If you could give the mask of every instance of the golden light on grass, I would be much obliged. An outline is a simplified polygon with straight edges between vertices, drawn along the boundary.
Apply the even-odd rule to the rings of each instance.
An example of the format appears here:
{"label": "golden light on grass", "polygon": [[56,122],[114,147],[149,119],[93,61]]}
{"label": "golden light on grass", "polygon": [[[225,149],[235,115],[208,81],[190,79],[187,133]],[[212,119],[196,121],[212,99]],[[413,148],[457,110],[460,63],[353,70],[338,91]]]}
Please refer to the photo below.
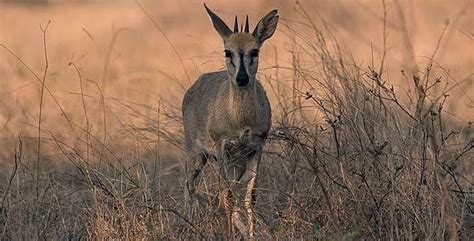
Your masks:
{"label": "golden light on grass", "polygon": [[[275,35],[262,50],[259,77],[269,96],[274,115],[270,143],[266,146],[259,179],[258,199],[255,208],[257,219],[256,234],[258,239],[465,239],[472,237],[473,179],[473,138],[472,123],[474,116],[472,1],[464,1],[454,4],[450,1],[222,1],[209,2],[226,21],[249,14],[252,29],[258,18],[272,8],[279,8],[281,23]],[[222,43],[209,22],[201,2],[187,1],[139,1],[142,8],[134,1],[41,1],[35,4],[25,1],[0,1],[0,235],[0,239],[110,239],[198,239],[224,237],[223,212],[217,201],[219,179],[217,163],[206,168],[200,189],[209,203],[191,217],[184,209],[184,155],[180,104],[185,91],[200,74],[224,68]]]}

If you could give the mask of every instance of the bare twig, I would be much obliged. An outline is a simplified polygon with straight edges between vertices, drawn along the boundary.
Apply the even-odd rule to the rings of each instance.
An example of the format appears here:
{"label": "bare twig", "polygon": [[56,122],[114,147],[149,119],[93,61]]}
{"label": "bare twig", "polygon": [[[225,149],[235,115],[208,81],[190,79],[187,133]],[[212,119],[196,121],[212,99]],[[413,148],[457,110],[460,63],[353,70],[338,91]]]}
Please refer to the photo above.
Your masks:
{"label": "bare twig", "polygon": [[45,65],[43,73],[42,82],[40,93],[39,111],[38,122],[38,131],[37,152],[36,174],[37,188],[37,198],[39,198],[39,192],[38,188],[40,167],[40,163],[41,143],[41,134],[42,116],[43,106],[44,92],[46,81],[46,76],[48,72],[49,65],[47,49],[47,44],[46,40],[47,30],[51,22],[52,21],[48,21],[48,22],[44,29],[40,24],[40,28],[43,34],[43,43],[44,55]]}

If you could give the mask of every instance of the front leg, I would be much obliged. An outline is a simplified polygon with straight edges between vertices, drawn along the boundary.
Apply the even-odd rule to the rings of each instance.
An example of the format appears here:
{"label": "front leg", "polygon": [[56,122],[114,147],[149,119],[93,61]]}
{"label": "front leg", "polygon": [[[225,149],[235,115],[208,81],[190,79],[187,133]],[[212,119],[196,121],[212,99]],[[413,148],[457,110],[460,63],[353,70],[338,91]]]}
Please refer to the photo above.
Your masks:
{"label": "front leg", "polygon": [[254,231],[255,219],[252,205],[254,200],[254,189],[256,185],[256,178],[258,170],[258,166],[261,158],[261,150],[248,162],[246,171],[242,177],[241,182],[243,183],[247,183],[246,190],[244,198],[244,203],[246,210],[248,221],[248,236],[250,240],[255,240]]}
{"label": "front leg", "polygon": [[240,195],[231,196],[232,199],[239,198],[239,199],[243,197],[244,204],[247,216],[247,226],[243,223],[240,217],[240,209],[238,206],[239,201],[237,200],[232,202],[235,206],[229,210],[231,212],[231,216],[230,220],[243,236],[244,240],[255,240],[254,229],[254,225],[255,221],[254,214],[252,206],[254,197],[254,189],[256,185],[256,178],[260,159],[261,155],[259,150],[255,155],[248,160],[245,171],[235,185],[230,185],[234,187],[229,188],[235,191],[231,194],[239,194],[238,190],[245,190],[245,192]]}
{"label": "front leg", "polygon": [[245,240],[249,240],[247,233],[247,228],[240,216],[240,210],[238,199],[240,197],[238,192],[235,192],[239,189],[240,183],[239,181],[246,170],[245,163],[245,159],[241,156],[235,154],[240,150],[235,140],[224,139],[224,140],[217,142],[217,148],[218,158],[222,165],[222,173],[225,180],[224,189],[221,195],[223,204],[226,211],[227,221],[227,233],[229,239],[234,239],[234,231],[236,227]]}
{"label": "front leg", "polygon": [[[220,146],[220,155],[223,161],[224,176],[227,181],[233,197],[235,201],[236,208],[229,210],[231,213],[231,221],[245,239],[254,240],[254,215],[252,207],[253,201],[254,188],[256,184],[256,178],[258,170],[258,166],[261,158],[262,145],[251,138],[255,137],[246,132],[237,140],[225,140]],[[243,200],[248,219],[247,225],[241,222],[239,212],[238,204]]]}

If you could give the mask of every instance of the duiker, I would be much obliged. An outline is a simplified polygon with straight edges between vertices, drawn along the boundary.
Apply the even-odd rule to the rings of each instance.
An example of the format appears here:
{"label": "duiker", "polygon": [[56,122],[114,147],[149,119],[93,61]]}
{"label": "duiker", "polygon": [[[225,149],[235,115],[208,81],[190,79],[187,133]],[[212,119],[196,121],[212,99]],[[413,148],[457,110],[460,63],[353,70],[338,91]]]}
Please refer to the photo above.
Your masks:
{"label": "duiker", "polygon": [[[254,239],[254,218],[252,206],[258,168],[262,153],[262,147],[266,140],[271,124],[271,108],[264,89],[256,78],[259,60],[259,51],[265,41],[273,35],[276,29],[279,17],[276,10],[271,11],[259,21],[252,33],[249,32],[249,24],[247,15],[245,26],[241,26],[240,33],[236,16],[233,31],[214,13],[204,5],[216,31],[223,38],[224,48],[224,54],[227,70],[218,72],[206,73],[197,80],[185,94],[182,105],[186,149],[188,156],[187,168],[188,175],[186,185],[188,200],[195,196],[202,170],[209,159],[216,159],[221,166],[227,185],[221,193],[228,220],[228,236],[233,238],[235,227],[245,239]],[[247,215],[247,225],[242,222],[239,205],[243,201]],[[193,164],[193,168],[189,168],[189,164]]]}

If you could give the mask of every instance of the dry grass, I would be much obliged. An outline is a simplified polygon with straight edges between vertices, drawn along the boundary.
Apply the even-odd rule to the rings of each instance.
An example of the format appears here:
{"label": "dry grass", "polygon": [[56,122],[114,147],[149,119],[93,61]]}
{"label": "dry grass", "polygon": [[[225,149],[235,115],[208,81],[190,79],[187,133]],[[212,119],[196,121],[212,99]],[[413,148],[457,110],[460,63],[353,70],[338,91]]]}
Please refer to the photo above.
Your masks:
{"label": "dry grass", "polygon": [[[363,62],[344,43],[325,16],[311,15],[298,4],[290,5],[296,10],[280,26],[276,42],[287,50],[267,48],[260,78],[271,98],[274,124],[260,170],[255,211],[257,215],[257,235],[259,239],[378,240],[469,240],[474,234],[474,199],[473,176],[474,140],[469,111],[472,107],[472,73],[468,62],[445,69],[439,63],[443,56],[446,38],[456,39],[451,31],[454,25],[446,25],[428,45],[433,47],[420,62],[416,52],[394,53],[389,42],[393,21],[388,21],[397,8],[396,2],[379,6],[382,38],[375,47],[362,47],[371,60]],[[34,57],[23,55],[17,45],[3,43],[0,47],[5,64],[0,65],[0,71],[13,80],[29,80],[39,88],[30,93],[4,92],[8,98],[0,101],[0,118],[6,119],[2,137],[0,184],[0,240],[149,239],[211,239],[224,237],[224,216],[216,197],[220,182],[217,163],[207,165],[200,190],[210,202],[190,215],[183,200],[184,172],[180,99],[190,80],[201,71],[193,62],[211,61],[211,69],[222,64],[212,64],[213,54],[190,60],[182,56],[175,59],[177,74],[169,73],[162,62],[144,61],[140,56],[149,56],[147,48],[137,48],[129,31],[143,33],[144,42],[150,41],[152,33],[167,34],[164,30],[157,31],[146,16],[141,20],[123,15],[137,22],[143,21],[138,28],[119,28],[112,31],[109,39],[100,41],[102,30],[91,31],[83,27],[80,34],[93,43],[87,57],[69,56],[56,47],[61,35],[51,33],[54,21],[31,40]],[[159,49],[173,55],[193,48],[181,46],[167,35]],[[147,80],[157,77],[173,84],[159,90],[164,93],[158,97],[150,96],[146,92],[164,84],[149,84]],[[29,94],[38,99],[15,100],[19,107],[9,105],[9,100]],[[126,67],[121,54],[142,64]],[[135,92],[123,90],[137,82]],[[164,69],[145,67],[153,62]],[[465,106],[462,113],[451,106]],[[407,29],[401,39],[411,38]],[[183,68],[197,71],[183,73]],[[69,81],[57,86],[60,80]],[[410,46],[408,39],[402,46]],[[219,47],[210,47],[211,53]]]}

